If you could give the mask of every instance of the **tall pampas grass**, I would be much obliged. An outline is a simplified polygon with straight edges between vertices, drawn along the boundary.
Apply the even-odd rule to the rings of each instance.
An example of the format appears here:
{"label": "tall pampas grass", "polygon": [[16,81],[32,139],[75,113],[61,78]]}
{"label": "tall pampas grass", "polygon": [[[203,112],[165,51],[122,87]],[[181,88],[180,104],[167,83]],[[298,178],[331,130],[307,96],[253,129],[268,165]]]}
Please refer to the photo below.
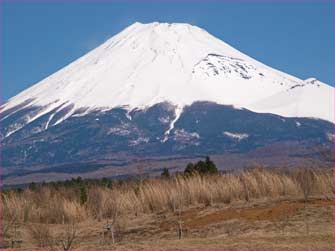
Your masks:
{"label": "tall pampas grass", "polygon": [[221,175],[203,176],[196,174],[187,176],[177,175],[168,179],[150,178],[140,181],[129,181],[114,185],[110,188],[103,186],[96,185],[87,187],[87,200],[84,204],[80,202],[79,190],[72,187],[58,187],[44,186],[35,190],[26,189],[22,192],[8,191],[1,193],[2,201],[1,206],[4,220],[8,222],[15,218],[23,222],[58,224],[65,224],[82,221],[88,219],[119,219],[132,214],[136,215],[164,211],[176,212],[179,210],[198,205],[208,206],[223,203],[227,204],[236,201],[249,201],[257,199],[306,198],[306,193],[310,196],[317,196],[332,199],[334,192],[333,175],[332,170],[324,169],[296,169],[292,171],[269,170],[261,168],[228,173]]}

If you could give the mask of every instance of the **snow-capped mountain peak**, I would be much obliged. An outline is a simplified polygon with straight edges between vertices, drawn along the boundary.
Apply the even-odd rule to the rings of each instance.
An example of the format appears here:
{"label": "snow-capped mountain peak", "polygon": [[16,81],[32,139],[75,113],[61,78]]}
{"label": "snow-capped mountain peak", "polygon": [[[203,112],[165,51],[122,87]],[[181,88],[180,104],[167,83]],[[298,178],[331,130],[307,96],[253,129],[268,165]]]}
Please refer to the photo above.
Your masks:
{"label": "snow-capped mountain peak", "polygon": [[[327,164],[324,149],[331,151],[334,137],[334,88],[323,83],[314,78],[302,80],[265,65],[239,51],[200,28],[187,24],[152,23],[148,24],[135,23],[85,55],[16,96],[0,107],[0,138],[2,154],[1,165],[6,168],[4,180],[27,180],[37,176],[36,182],[47,180],[59,173],[64,177],[83,172],[88,177],[129,174],[133,168],[144,165],[148,171],[160,171],[162,165],[175,168],[183,167],[192,159],[207,155],[216,155],[222,168],[246,167],[255,162],[265,166],[282,166],[299,165],[309,157]],[[322,157],[318,152],[322,150]]]}
{"label": "snow-capped mountain peak", "polygon": [[[163,102],[169,102],[176,106],[176,115],[186,106],[198,101],[208,101],[246,108],[256,112],[264,112],[296,117],[314,117],[334,122],[333,111],[333,88],[314,79],[302,80],[271,68],[242,53],[198,27],[187,24],[174,23],[170,24],[157,22],[146,24],[136,22],[95,49],[14,97],[1,107],[1,113],[16,107],[41,107],[38,113],[26,119],[28,123],[51,111],[57,112],[67,110],[54,124],[59,123],[81,110],[84,114],[97,109],[103,110],[119,107],[125,107],[130,110],[136,108],[142,109]],[[309,83],[319,87],[311,89]],[[53,125],[48,123],[47,127]]]}

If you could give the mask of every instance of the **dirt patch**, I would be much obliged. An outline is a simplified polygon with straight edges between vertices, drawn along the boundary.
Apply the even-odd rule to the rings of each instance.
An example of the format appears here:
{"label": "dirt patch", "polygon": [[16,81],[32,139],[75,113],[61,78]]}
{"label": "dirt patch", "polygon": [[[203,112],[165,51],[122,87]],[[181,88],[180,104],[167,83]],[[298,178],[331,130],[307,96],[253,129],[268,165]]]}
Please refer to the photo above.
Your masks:
{"label": "dirt patch", "polygon": [[[178,220],[182,220],[184,228],[197,229],[202,228],[211,225],[219,223],[230,220],[259,221],[277,221],[294,215],[300,210],[304,208],[304,203],[299,201],[291,202],[293,201],[282,201],[274,204],[270,204],[266,206],[261,206],[241,208],[233,208],[223,209],[213,212],[206,213],[206,212],[194,209],[183,212],[180,217],[176,216],[171,220],[162,222],[160,225],[160,229],[163,230],[175,229],[177,224]],[[315,200],[308,202],[308,204],[319,207],[325,207],[334,205],[332,201],[324,200]]]}
{"label": "dirt patch", "polygon": [[320,207],[329,206],[334,206],[334,201],[329,199],[328,200],[316,199],[314,200],[313,200],[310,202],[308,202],[314,206]]}
{"label": "dirt patch", "polygon": [[191,228],[200,228],[204,226],[213,224],[224,221],[235,219],[241,220],[252,221],[268,220],[270,221],[277,220],[286,216],[290,216],[296,213],[300,209],[305,206],[301,203],[296,203],[285,202],[268,207],[262,207],[246,208],[236,209],[232,208],[218,211],[210,214],[195,218],[189,220],[185,225]]}

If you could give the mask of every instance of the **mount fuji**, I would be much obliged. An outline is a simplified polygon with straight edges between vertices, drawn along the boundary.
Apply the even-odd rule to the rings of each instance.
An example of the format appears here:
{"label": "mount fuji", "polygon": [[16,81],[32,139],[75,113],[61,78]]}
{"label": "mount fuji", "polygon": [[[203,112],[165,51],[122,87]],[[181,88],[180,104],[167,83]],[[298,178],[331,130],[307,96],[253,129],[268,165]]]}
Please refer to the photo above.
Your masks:
{"label": "mount fuji", "polygon": [[49,180],[53,173],[61,174],[57,178],[64,178],[71,174],[80,174],[90,176],[126,174],[142,165],[154,172],[171,163],[176,170],[188,160],[211,154],[229,168],[248,165],[247,159],[268,165],[279,164],[296,164],[307,158],[323,162],[328,161],[317,152],[331,150],[334,137],[334,88],[313,78],[303,80],[274,69],[242,53],[200,28],[187,24],[155,23],[145,24],[135,23],[85,55],[12,98],[0,107],[0,113],[3,178],[10,183],[18,183],[29,180]]}

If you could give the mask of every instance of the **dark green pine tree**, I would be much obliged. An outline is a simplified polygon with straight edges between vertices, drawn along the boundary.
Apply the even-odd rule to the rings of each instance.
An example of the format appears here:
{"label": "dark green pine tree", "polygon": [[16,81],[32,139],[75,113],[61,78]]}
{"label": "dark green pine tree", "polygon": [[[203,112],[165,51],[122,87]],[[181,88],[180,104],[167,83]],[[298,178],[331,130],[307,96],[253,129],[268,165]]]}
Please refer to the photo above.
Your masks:
{"label": "dark green pine tree", "polygon": [[83,185],[80,185],[80,204],[83,205],[87,202],[88,197],[87,195],[87,191],[85,185],[81,184]]}
{"label": "dark green pine tree", "polygon": [[33,191],[35,191],[37,188],[37,186],[35,182],[31,182],[29,185],[29,189]]}
{"label": "dark green pine tree", "polygon": [[207,173],[212,174],[218,174],[218,170],[215,164],[212,160],[211,161],[209,156],[207,156],[205,161],[207,169]]}
{"label": "dark green pine tree", "polygon": [[164,168],[161,174],[161,177],[166,178],[170,178],[170,174],[168,168]]}
{"label": "dark green pine tree", "polygon": [[196,172],[195,167],[193,163],[188,163],[184,171],[184,174],[188,174],[190,175]]}

